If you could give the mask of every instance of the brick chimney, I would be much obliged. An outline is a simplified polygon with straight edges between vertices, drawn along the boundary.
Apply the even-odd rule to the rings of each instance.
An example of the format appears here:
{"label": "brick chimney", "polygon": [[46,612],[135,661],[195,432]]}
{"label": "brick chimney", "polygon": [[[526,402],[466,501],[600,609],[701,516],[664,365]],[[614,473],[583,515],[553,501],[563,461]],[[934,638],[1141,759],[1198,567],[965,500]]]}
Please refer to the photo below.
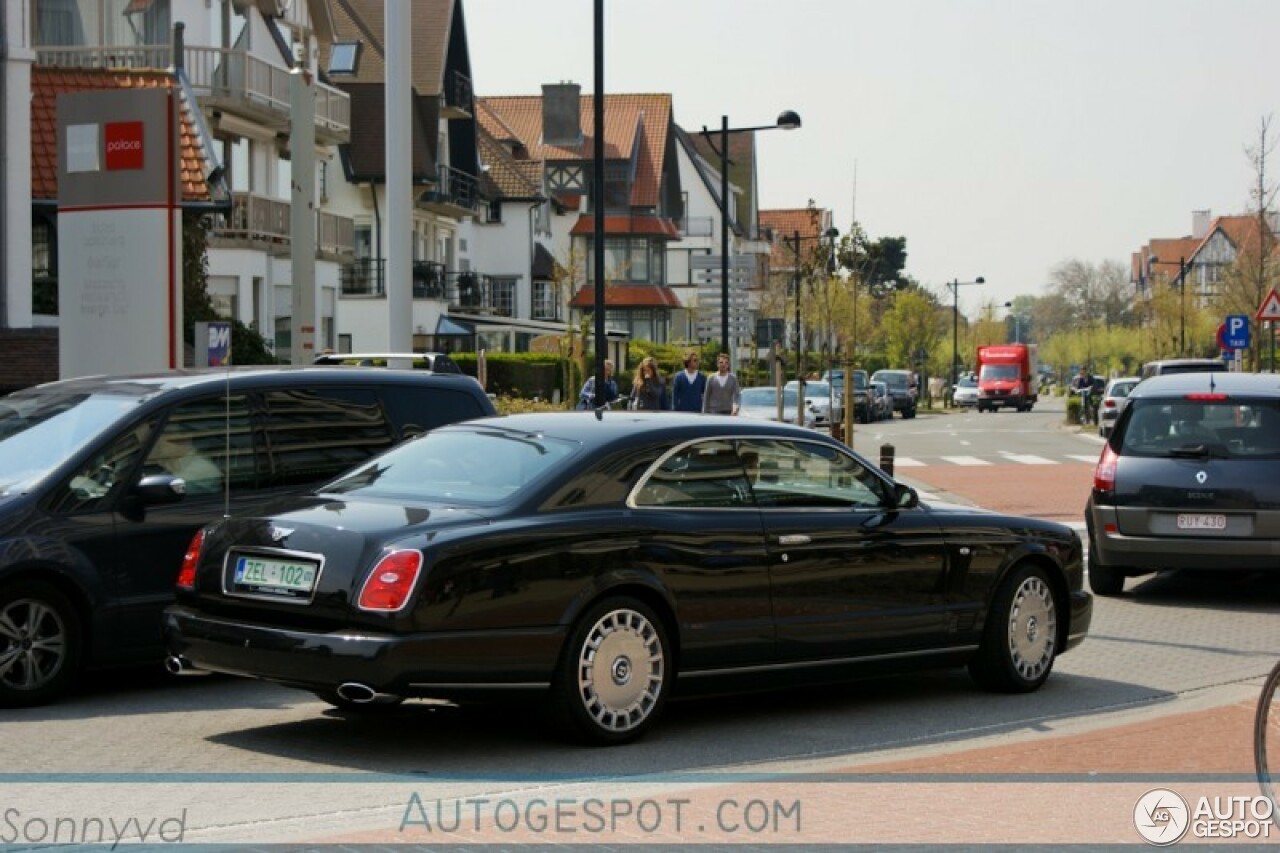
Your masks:
{"label": "brick chimney", "polygon": [[543,143],[549,145],[578,145],[583,141],[580,112],[580,95],[581,87],[575,83],[564,82],[557,84],[546,84],[542,85],[543,97]]}
{"label": "brick chimney", "polygon": [[1203,239],[1207,234],[1213,219],[1211,210],[1192,210],[1193,227],[1192,237],[1198,239]]}

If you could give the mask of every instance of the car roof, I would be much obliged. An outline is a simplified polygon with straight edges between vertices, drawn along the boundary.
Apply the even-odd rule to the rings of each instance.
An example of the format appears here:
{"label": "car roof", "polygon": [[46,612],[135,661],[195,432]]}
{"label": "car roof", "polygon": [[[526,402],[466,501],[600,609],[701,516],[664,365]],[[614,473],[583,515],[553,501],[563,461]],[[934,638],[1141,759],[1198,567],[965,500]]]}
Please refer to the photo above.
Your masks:
{"label": "car roof", "polygon": [[1229,395],[1275,397],[1280,399],[1280,374],[1245,373],[1222,371],[1206,371],[1166,374],[1149,377],[1140,381],[1130,394],[1130,398],[1177,397],[1193,393],[1221,393]]}
{"label": "car roof", "polygon": [[456,374],[446,374],[409,370],[388,370],[384,368],[294,366],[287,365],[268,366],[259,365],[212,368],[187,368],[172,371],[120,376],[98,375],[79,377],[38,385],[24,391],[53,391],[63,393],[105,393],[143,398],[165,393],[194,389],[199,390],[225,385],[241,390],[278,385],[283,378],[296,379],[298,385],[362,384],[366,382],[382,384],[423,384],[445,387],[453,385],[473,391],[477,384],[472,377]]}
{"label": "car roof", "polygon": [[375,353],[323,353],[316,356],[313,363],[317,365],[328,364],[337,364],[355,360],[370,359],[388,360],[393,359],[428,360],[443,356],[448,357],[448,353],[432,352],[386,353],[381,352]]}
{"label": "car roof", "polygon": [[1135,376],[1124,376],[1122,377],[1115,377],[1108,380],[1108,386],[1120,383],[1130,382],[1131,383],[1135,383],[1141,381],[1141,377]]}
{"label": "car roof", "polygon": [[486,418],[443,427],[440,430],[455,429],[494,428],[532,434],[541,434],[581,442],[589,447],[618,442],[628,443],[632,440],[690,440],[701,437],[727,436],[742,437],[774,437],[834,441],[813,430],[762,419],[674,412],[645,412],[622,410],[610,410],[598,412],[571,411],[528,413]]}

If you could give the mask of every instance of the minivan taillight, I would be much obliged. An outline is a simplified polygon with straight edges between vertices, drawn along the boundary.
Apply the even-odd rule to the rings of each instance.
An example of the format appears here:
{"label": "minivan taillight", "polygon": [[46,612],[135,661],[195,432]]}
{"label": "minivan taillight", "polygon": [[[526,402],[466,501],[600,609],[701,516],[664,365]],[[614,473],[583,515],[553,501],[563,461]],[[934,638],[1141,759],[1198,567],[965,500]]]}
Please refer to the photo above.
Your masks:
{"label": "minivan taillight", "polygon": [[1183,396],[1186,401],[1208,402],[1220,402],[1228,400],[1228,395],[1224,393],[1190,393]]}
{"label": "minivan taillight", "polygon": [[203,528],[194,535],[183,558],[176,584],[180,589],[193,590],[196,584],[196,574],[201,554],[205,534]]}
{"label": "minivan taillight", "polygon": [[422,566],[423,558],[420,551],[405,550],[388,552],[377,563],[363,585],[356,605],[362,610],[384,612],[392,612],[400,610],[407,604]]}
{"label": "minivan taillight", "polygon": [[1104,446],[1095,470],[1093,487],[1096,491],[1111,492],[1115,490],[1116,467],[1119,457],[1109,443]]}

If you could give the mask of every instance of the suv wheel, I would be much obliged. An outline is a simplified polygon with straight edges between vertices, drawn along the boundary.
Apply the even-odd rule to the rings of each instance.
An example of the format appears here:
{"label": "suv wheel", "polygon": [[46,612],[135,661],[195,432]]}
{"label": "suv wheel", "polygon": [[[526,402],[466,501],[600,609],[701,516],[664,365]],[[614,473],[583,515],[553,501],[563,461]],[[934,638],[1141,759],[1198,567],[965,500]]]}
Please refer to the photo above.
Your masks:
{"label": "suv wheel", "polygon": [[0,590],[0,707],[22,707],[46,704],[66,692],[78,674],[81,654],[81,628],[79,618],[73,606],[61,592],[49,584],[37,581],[20,581]]}
{"label": "suv wheel", "polygon": [[1095,594],[1101,596],[1116,596],[1122,594],[1127,573],[1123,568],[1104,566],[1098,560],[1096,548],[1091,536],[1088,549],[1088,572],[1090,589]]}

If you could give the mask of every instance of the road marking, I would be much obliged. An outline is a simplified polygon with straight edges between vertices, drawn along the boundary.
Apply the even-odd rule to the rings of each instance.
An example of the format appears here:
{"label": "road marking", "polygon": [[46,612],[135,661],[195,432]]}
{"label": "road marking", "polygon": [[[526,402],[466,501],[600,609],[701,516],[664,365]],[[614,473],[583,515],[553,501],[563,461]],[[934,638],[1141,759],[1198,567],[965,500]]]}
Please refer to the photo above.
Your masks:
{"label": "road marking", "polygon": [[925,467],[926,463],[920,461],[909,457],[897,457],[894,463],[896,467]]}
{"label": "road marking", "polygon": [[1068,458],[1091,464],[1097,463],[1098,459],[1098,455],[1086,455],[1068,454]]}
{"label": "road marking", "polygon": [[1038,456],[1026,454],[1017,454],[1006,451],[1001,451],[1000,455],[1010,460],[1021,464],[1034,465],[1052,465],[1059,464],[1057,461]]}
{"label": "road marking", "polygon": [[992,462],[973,456],[944,456],[940,458],[953,464],[964,466],[977,466],[992,465]]}

